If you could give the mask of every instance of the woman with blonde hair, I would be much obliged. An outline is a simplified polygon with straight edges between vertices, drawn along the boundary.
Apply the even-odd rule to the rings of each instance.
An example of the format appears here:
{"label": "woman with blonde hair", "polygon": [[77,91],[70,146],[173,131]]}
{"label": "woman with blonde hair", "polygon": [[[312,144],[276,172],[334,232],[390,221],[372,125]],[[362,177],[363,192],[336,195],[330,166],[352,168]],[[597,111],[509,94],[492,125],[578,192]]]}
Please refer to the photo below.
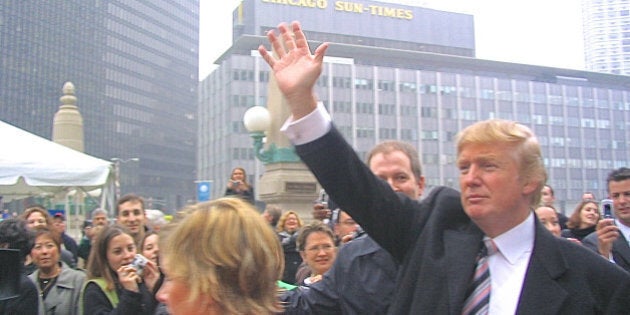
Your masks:
{"label": "woman with blonde hair", "polygon": [[296,274],[303,260],[297,248],[296,242],[299,230],[304,224],[296,212],[292,210],[290,210],[281,215],[276,228],[279,239],[283,249],[285,264],[284,272],[282,277],[282,281],[289,284],[296,284]]}
{"label": "woman with blonde hair", "polygon": [[158,300],[166,304],[171,314],[273,314],[281,311],[278,296],[277,281],[280,277],[284,263],[281,247],[273,232],[257,211],[247,202],[234,198],[222,198],[193,205],[184,210],[183,216],[173,225],[165,227],[165,233],[160,236],[161,267],[166,276],[165,280],[157,295]]}

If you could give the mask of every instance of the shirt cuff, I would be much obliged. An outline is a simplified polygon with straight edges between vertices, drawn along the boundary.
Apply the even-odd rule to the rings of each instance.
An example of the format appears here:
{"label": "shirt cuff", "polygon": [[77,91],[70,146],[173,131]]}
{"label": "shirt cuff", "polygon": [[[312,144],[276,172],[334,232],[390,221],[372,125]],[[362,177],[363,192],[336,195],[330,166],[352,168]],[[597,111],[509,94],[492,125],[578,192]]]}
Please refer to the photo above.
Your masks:
{"label": "shirt cuff", "polygon": [[293,116],[290,116],[285,122],[281,128],[280,131],[284,133],[293,145],[300,145],[311,142],[324,136],[331,128],[331,118],[329,114],[326,110],[322,102],[318,102],[317,107],[314,111],[303,117],[297,120],[293,120]]}

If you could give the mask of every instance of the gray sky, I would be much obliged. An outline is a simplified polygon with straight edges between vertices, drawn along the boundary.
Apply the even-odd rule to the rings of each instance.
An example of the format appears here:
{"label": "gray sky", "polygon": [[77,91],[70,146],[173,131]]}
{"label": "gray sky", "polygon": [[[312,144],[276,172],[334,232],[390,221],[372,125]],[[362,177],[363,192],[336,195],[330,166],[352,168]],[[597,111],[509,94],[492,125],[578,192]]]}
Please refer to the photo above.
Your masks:
{"label": "gray sky", "polygon": [[[574,69],[584,69],[583,45],[580,0],[402,0],[380,0],[384,2],[417,5],[442,10],[466,13],[474,15],[477,58]],[[232,12],[241,0],[201,0],[200,41],[200,64],[199,75],[201,81],[214,69],[213,62],[231,45],[232,31],[231,24]]]}

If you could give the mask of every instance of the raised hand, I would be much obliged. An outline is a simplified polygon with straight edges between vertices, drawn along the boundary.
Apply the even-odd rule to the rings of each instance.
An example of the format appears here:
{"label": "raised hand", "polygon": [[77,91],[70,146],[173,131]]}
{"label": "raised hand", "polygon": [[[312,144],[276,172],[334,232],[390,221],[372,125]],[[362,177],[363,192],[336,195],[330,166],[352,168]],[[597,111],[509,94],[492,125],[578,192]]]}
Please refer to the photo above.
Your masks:
{"label": "raised hand", "polygon": [[314,94],[313,88],[322,70],[323,58],[328,45],[326,42],[316,48],[315,53],[311,54],[306,38],[301,29],[299,22],[295,21],[291,23],[292,33],[290,32],[287,24],[283,23],[278,26],[281,39],[272,30],[267,33],[268,39],[273,49],[277,53],[277,58],[275,57],[261,45],[258,50],[263,58],[271,67],[276,79],[279,88],[287,100],[294,118],[298,119],[313,111],[316,107],[316,98]]}

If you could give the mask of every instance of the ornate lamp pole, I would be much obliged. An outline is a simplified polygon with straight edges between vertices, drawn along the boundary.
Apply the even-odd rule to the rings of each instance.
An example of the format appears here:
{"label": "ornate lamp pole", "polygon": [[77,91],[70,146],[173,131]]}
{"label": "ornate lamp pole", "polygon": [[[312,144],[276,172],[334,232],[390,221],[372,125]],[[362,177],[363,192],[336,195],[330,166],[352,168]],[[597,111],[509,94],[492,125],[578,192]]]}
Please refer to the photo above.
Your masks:
{"label": "ornate lamp pole", "polygon": [[266,136],[265,134],[271,124],[271,118],[269,112],[265,107],[259,106],[255,106],[248,109],[245,113],[243,119],[244,124],[254,141],[254,150],[257,158],[265,164],[288,162],[300,162],[299,158],[292,147],[288,147],[278,148],[275,143],[269,144],[267,150],[263,148]]}

